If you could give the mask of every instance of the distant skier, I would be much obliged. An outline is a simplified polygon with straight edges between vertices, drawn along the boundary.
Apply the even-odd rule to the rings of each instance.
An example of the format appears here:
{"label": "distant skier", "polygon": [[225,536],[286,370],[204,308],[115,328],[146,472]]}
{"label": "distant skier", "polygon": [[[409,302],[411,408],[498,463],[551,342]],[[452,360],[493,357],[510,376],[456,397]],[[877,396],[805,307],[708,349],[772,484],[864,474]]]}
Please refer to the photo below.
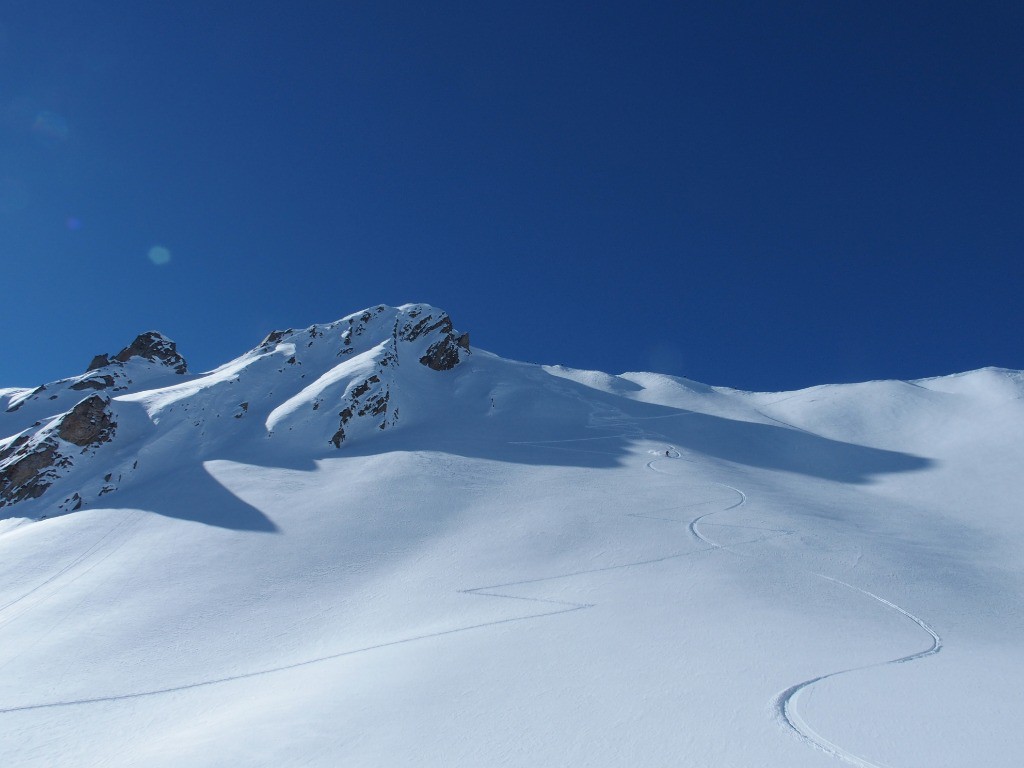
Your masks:
{"label": "distant skier", "polygon": [[671,451],[667,450],[665,452],[666,457],[670,457],[670,452]]}

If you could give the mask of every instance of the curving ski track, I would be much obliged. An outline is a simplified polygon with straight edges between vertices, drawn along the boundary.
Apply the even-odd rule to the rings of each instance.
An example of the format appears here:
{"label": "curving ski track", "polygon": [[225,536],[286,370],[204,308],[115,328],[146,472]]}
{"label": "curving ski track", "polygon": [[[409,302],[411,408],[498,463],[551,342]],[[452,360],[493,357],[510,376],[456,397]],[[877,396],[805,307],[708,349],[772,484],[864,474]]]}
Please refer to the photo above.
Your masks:
{"label": "curving ski track", "polygon": [[[939,634],[921,618],[885,598],[836,578],[816,572],[805,571],[813,576],[828,581],[865,596],[900,614],[911,621],[930,636],[931,643],[927,649],[892,659],[835,671],[800,682],[779,693],[772,701],[772,710],[784,726],[806,743],[834,757],[861,768],[888,768],[883,764],[865,759],[843,748],[816,731],[805,719],[800,712],[798,706],[801,694],[817,683],[850,673],[913,661],[939,653],[942,648],[942,640]],[[747,500],[746,494],[738,488],[719,483],[715,483],[738,493],[741,500],[726,509],[710,512],[693,519],[688,526],[690,533],[697,539],[713,548],[731,551],[728,547],[718,544],[701,533],[697,526],[708,517],[743,506]],[[647,466],[654,471],[653,462],[649,462]]]}
{"label": "curving ski track", "polygon": [[811,727],[799,712],[798,705],[800,695],[812,686],[822,681],[854,672],[912,661],[939,653],[943,647],[940,635],[922,619],[890,601],[866,590],[826,575],[814,573],[817,577],[827,580],[864,595],[899,613],[917,625],[931,637],[931,645],[928,649],[893,659],[836,671],[801,682],[780,693],[772,702],[774,711],[787,727],[803,740],[832,756],[843,760],[860,768],[887,768],[884,764],[870,761],[853,754],[826,738]]}
{"label": "curving ski track", "polygon": [[[407,637],[256,671],[161,688],[127,693],[70,700],[62,700],[0,708],[0,714],[136,699],[206,687],[287,671],[370,651],[505,624],[554,616],[591,608],[593,604],[520,596],[497,590],[597,572],[636,567],[716,550],[733,551],[704,535],[698,528],[708,517],[746,505],[747,495],[740,489],[723,483],[707,482],[737,493],[738,500],[726,508],[704,513],[692,519],[687,525],[689,533],[707,548],[673,554],[658,558],[567,573],[459,590],[463,594],[551,605],[551,610]],[[809,745],[860,768],[887,768],[884,764],[873,762],[857,756],[818,733],[803,717],[798,707],[801,694],[817,683],[846,674],[884,666],[909,662],[939,653],[943,645],[940,635],[922,619],[885,598],[825,574],[807,571],[812,575],[863,595],[902,615],[928,634],[931,640],[930,648],[893,659],[835,671],[800,682],[779,693],[772,701],[772,710],[783,726]],[[631,432],[603,437],[522,443],[550,449],[581,451],[578,447],[563,447],[553,443],[575,443],[625,437],[636,439],[663,437],[649,433],[631,420],[626,420],[616,415],[600,416],[593,413],[594,428],[631,428]],[[91,547],[46,580],[0,609],[10,608],[52,582],[88,558],[119,525],[115,525]],[[655,464],[660,461],[682,459],[682,453],[670,446],[665,457],[647,461],[646,468],[656,472]],[[643,517],[677,523],[682,521],[631,512],[632,517]],[[793,531],[775,531],[786,536]],[[708,501],[692,505],[697,506],[716,502]]]}
{"label": "curving ski track", "polygon": [[[771,702],[773,712],[782,725],[807,744],[822,751],[831,756],[861,768],[888,768],[885,764],[871,761],[857,755],[836,744],[815,730],[803,717],[798,706],[801,694],[819,682],[855,672],[913,661],[937,654],[941,651],[943,645],[941,636],[924,620],[896,604],[869,591],[828,575],[806,570],[808,574],[833,583],[865,596],[898,613],[914,623],[930,637],[930,645],[926,649],[892,659],[835,671],[800,682],[779,693]],[[713,515],[735,509],[746,504],[747,496],[741,489],[721,483],[714,484],[733,491],[739,495],[739,500],[725,509],[712,511],[696,517],[688,525],[689,532],[698,540],[714,549],[732,551],[727,547],[719,544],[698,531],[699,524]],[[654,465],[659,461],[682,458],[680,452],[670,445],[668,454],[663,458],[647,461],[646,468],[658,472]],[[805,431],[793,425],[777,420],[758,410],[762,415],[789,428]],[[639,429],[642,436],[651,437],[645,430]]]}

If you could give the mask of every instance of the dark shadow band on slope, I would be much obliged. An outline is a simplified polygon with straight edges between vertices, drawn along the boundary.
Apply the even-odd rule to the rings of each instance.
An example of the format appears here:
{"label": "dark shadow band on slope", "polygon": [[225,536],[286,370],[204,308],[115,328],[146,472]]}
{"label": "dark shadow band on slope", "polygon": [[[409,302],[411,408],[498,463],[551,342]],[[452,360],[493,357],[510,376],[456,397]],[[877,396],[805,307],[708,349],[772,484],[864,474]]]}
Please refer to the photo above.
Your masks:
{"label": "dark shadow band on slope", "polygon": [[781,471],[850,484],[870,483],[875,476],[925,470],[934,465],[934,460],[908,453],[876,448],[835,440],[811,433],[775,425],[734,420],[705,414],[694,413],[684,419],[659,427],[659,431],[679,448],[734,463],[762,469]]}
{"label": "dark shadow band on slope", "polygon": [[135,488],[129,487],[101,499],[96,505],[112,508],[142,509],[164,516],[237,531],[276,533],[280,530],[265,514],[224,487],[199,462],[178,468],[161,477],[149,479],[137,492]]}
{"label": "dark shadow band on slope", "polygon": [[392,451],[431,451],[511,463],[598,468],[619,467],[639,442],[662,442],[691,453],[754,468],[798,474],[848,484],[869,484],[875,476],[924,470],[934,465],[933,459],[907,453],[850,443],[779,425],[745,421],[626,399],[564,380],[565,410],[545,420],[510,412],[467,419],[463,430],[437,429],[424,425],[386,432],[346,446],[327,457],[362,456]]}
{"label": "dark shadow band on slope", "polygon": [[[274,445],[262,436],[258,450],[245,440],[239,445],[221,446],[202,459],[224,459],[266,467],[315,472],[319,461],[398,452],[434,452],[515,464],[607,468],[622,466],[640,442],[669,444],[681,451],[747,467],[786,472],[848,484],[866,484],[879,475],[919,471],[934,465],[932,460],[911,454],[848,443],[780,425],[751,422],[636,401],[559,378],[555,388],[543,381],[537,391],[524,390],[520,398],[505,408],[469,415],[457,412],[460,403],[452,402],[453,412],[435,414],[422,424],[404,424],[343,445],[340,450],[326,446],[297,452],[292,444]],[[265,514],[224,487],[203,466],[200,457],[163,476],[147,478],[138,488],[130,486],[101,500],[104,507],[145,509],[165,516],[238,531],[273,532],[280,530]]]}

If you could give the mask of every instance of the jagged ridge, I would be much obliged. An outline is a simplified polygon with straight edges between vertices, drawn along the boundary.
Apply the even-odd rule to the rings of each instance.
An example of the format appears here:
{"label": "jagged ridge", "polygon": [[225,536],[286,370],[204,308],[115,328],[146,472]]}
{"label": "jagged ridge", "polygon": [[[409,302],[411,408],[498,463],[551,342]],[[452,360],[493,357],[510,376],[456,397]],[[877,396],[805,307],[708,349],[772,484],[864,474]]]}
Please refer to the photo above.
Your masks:
{"label": "jagged ridge", "polygon": [[[415,360],[414,368],[441,373],[452,370],[470,350],[468,333],[457,333],[448,314],[426,304],[410,304],[395,308],[379,305],[328,324],[270,332],[254,349],[222,367],[201,375],[187,375],[187,364],[172,341],[155,330],[142,334],[115,356],[97,355],[83,374],[28,390],[7,391],[0,443],[0,507],[37,499],[55,485],[61,486],[45,509],[46,514],[79,506],[98,495],[116,490],[116,480],[138,468],[138,454],[174,449],[201,455],[224,443],[241,443],[264,436],[291,450],[318,451],[328,446],[338,450],[347,440],[398,425],[402,402],[397,392],[404,386],[418,386],[411,372],[399,377],[399,368]],[[117,427],[125,420],[133,426],[125,431]],[[82,392],[97,392],[82,399]]]}

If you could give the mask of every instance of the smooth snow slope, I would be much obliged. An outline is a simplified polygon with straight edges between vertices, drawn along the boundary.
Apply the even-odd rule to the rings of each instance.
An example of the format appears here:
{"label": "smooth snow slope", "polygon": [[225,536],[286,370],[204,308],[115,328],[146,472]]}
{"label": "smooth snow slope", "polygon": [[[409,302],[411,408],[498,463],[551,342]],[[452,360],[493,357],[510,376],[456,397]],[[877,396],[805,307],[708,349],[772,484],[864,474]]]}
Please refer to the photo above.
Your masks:
{"label": "smooth snow slope", "polygon": [[[0,764],[7,766],[482,766],[1017,766],[1024,744],[1018,725],[1024,674],[1021,611],[1024,535],[1018,498],[1024,406],[1024,376],[992,369],[932,380],[817,387],[794,393],[745,393],[654,374],[611,375],[512,362],[475,349],[450,371],[434,371],[403,359],[387,382],[402,415],[385,429],[362,430],[335,449],[310,403],[343,397],[388,353],[384,337],[340,363],[326,351],[283,385],[290,350],[259,348],[220,370],[161,389],[129,392],[112,401],[132,440],[89,459],[98,468],[140,457],[134,479],[76,512],[39,520],[47,497],[8,508],[0,537]],[[249,409],[235,416],[234,387],[248,387]]]}

